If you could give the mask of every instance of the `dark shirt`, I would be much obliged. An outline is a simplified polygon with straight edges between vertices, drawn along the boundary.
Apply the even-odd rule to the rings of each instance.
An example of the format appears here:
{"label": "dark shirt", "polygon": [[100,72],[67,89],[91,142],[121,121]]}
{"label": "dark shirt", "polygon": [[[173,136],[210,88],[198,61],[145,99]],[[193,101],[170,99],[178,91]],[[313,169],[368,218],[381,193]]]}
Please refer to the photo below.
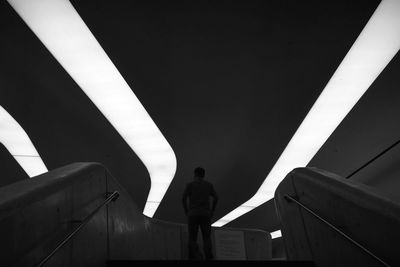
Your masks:
{"label": "dark shirt", "polygon": [[[206,181],[202,180],[196,180],[187,184],[185,190],[183,194],[183,202],[184,208],[188,216],[211,216],[216,206],[218,198],[217,194],[212,184]],[[212,207],[210,207],[210,197],[213,197]],[[189,207],[187,207],[187,199],[189,199]]]}

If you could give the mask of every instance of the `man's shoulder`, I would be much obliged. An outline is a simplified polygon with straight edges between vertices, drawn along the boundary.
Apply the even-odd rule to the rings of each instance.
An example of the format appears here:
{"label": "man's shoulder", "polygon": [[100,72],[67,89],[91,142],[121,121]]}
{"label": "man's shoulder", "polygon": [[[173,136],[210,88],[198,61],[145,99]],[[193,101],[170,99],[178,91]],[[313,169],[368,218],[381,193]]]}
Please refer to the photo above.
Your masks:
{"label": "man's shoulder", "polygon": [[211,190],[214,188],[213,184],[211,182],[207,181],[203,181],[204,185]]}
{"label": "man's shoulder", "polygon": [[214,185],[212,183],[208,181],[204,181],[207,185],[212,186]]}

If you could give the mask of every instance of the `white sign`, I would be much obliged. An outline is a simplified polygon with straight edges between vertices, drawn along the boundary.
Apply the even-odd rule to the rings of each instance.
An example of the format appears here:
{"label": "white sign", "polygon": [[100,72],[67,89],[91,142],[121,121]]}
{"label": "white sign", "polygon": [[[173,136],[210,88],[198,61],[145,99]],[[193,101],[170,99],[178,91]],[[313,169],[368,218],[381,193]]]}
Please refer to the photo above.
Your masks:
{"label": "white sign", "polygon": [[223,260],[246,260],[246,256],[244,238],[244,233],[241,231],[219,230],[215,230],[214,233],[215,239],[216,259]]}

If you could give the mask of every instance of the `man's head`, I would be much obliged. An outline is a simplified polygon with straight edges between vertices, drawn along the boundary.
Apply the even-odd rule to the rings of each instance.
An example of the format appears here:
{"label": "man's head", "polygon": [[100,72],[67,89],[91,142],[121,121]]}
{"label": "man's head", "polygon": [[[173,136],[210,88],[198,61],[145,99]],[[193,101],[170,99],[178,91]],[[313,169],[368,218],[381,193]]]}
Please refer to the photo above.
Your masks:
{"label": "man's head", "polygon": [[199,178],[203,179],[205,175],[205,171],[204,168],[200,167],[198,167],[194,169],[194,176],[195,178]]}

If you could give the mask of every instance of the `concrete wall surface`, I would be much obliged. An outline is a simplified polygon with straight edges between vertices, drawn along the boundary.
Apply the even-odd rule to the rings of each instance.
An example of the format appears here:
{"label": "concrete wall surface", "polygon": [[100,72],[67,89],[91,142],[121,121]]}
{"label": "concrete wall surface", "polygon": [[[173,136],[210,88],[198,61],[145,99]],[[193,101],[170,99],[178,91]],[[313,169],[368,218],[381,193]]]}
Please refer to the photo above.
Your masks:
{"label": "concrete wall surface", "polygon": [[[400,237],[400,208],[399,204],[378,193],[376,189],[354,181],[348,180],[331,173],[314,168],[298,168],[288,174],[276,191],[275,200],[282,226],[281,230],[288,260],[303,260],[314,261],[317,266],[381,266],[385,264],[396,266],[400,265],[400,255],[398,251],[397,244]],[[292,197],[328,223],[323,221],[293,201],[288,201],[287,195]],[[327,223],[330,224],[358,244],[353,243],[337,231],[333,230]],[[362,246],[365,250],[361,249],[358,245]]]}
{"label": "concrete wall surface", "polygon": [[[74,237],[52,256],[45,266],[106,266],[106,260],[178,260],[186,258],[187,231],[186,225],[167,222],[144,216],[128,193],[110,173],[102,165],[95,163],[75,163],[27,180],[22,181],[0,188],[0,235],[2,239],[0,247],[0,266],[35,266],[51,252],[70,233],[90,214],[103,203],[109,194],[115,191],[119,191],[119,198],[100,209]],[[244,235],[244,241],[247,259],[269,259],[271,250],[269,233],[255,230],[240,230]]]}

